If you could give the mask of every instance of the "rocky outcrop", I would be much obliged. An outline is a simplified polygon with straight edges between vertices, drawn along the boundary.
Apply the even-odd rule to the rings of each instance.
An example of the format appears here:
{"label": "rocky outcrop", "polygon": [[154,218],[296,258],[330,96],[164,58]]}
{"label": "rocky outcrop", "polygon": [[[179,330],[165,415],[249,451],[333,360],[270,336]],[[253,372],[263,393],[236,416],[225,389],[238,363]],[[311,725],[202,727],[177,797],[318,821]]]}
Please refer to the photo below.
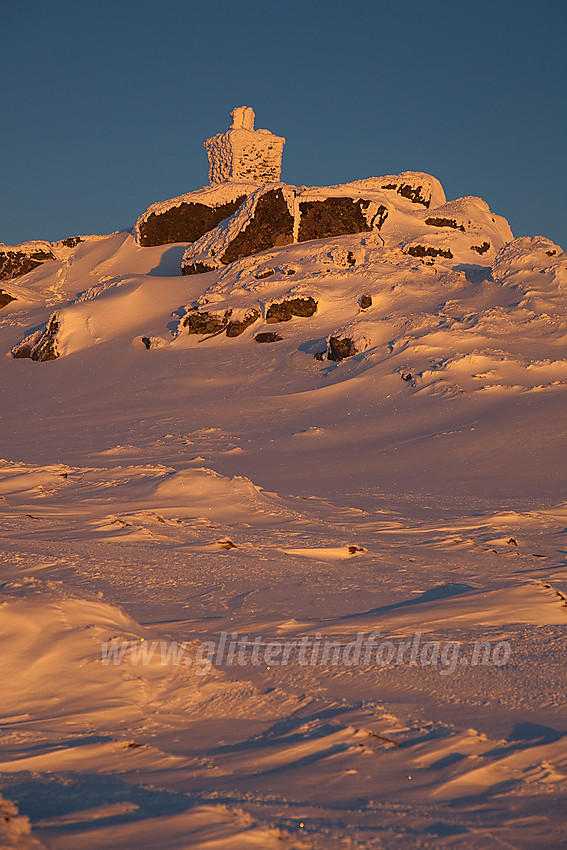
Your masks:
{"label": "rocky outcrop", "polygon": [[182,327],[187,328],[189,334],[210,335],[216,335],[226,331],[226,337],[233,338],[239,336],[250,326],[260,318],[259,310],[253,309],[246,312],[242,319],[232,319],[232,310],[228,309],[221,314],[210,313],[206,311],[192,312],[185,317],[182,322]]}
{"label": "rocky outcrop", "polygon": [[[380,232],[390,216],[400,210],[406,217],[410,204],[400,198],[428,206],[446,202],[443,190],[436,178],[420,173],[406,172],[393,177],[366,179],[347,184],[327,187],[298,188],[283,184],[258,187],[232,216],[189,246],[183,258],[182,269],[184,274],[202,273],[263,251],[289,244],[361,233]],[[228,191],[233,184],[227,183],[209,187],[209,192]],[[142,225],[138,223],[139,232],[143,231]]]}
{"label": "rocky outcrop", "polygon": [[453,254],[450,249],[436,248],[432,246],[414,245],[407,248],[406,253],[415,257],[436,257],[438,256],[449,259],[453,259]]}
{"label": "rocky outcrop", "polygon": [[[300,219],[297,242],[302,242],[315,239],[326,238],[368,231],[373,230],[373,219],[369,221],[363,212],[369,208],[371,201],[346,197],[330,197],[325,199],[299,202]],[[381,224],[387,215],[386,207],[382,206],[373,218],[381,218]]]}
{"label": "rocky outcrop", "polygon": [[207,265],[200,262],[196,262],[191,264],[185,265],[182,266],[182,274],[185,275],[201,274],[216,270],[216,267]]}
{"label": "rocky outcrop", "polygon": [[491,246],[489,241],[485,241],[480,245],[474,245],[470,246],[472,251],[474,251],[480,255],[481,255],[489,251]]}
{"label": "rocky outcrop", "polygon": [[83,237],[76,236],[74,237],[69,237],[60,241],[58,244],[68,248],[74,248],[79,244],[85,241]]}
{"label": "rocky outcrop", "polygon": [[360,299],[359,304],[361,309],[365,310],[371,307],[373,302],[372,301],[372,297],[369,295],[362,295]]}
{"label": "rocky outcrop", "polygon": [[40,330],[27,337],[18,345],[13,348],[11,352],[12,356],[17,359],[24,358],[29,358],[35,361],[42,362],[56,359],[60,356],[58,351],[57,342],[57,334],[59,330],[60,324],[57,314],[55,312],[50,318],[44,330]]}
{"label": "rocky outcrop", "polygon": [[275,332],[263,332],[255,335],[254,339],[258,343],[271,343],[284,340],[282,336]]}
{"label": "rocky outcrop", "polygon": [[314,315],[317,309],[318,302],[311,297],[298,297],[271,304],[266,312],[266,323],[270,323],[285,322],[291,320],[293,316],[300,317],[310,317]]}
{"label": "rocky outcrop", "polygon": [[15,246],[8,248],[4,245],[0,250],[0,280],[8,280],[23,276],[37,267],[47,260],[52,260],[56,257],[49,248],[41,248],[26,250],[24,246]]}
{"label": "rocky outcrop", "polygon": [[247,196],[241,195],[234,200],[214,206],[209,206],[203,203],[195,202],[183,202],[166,210],[162,213],[152,212],[138,225],[138,241],[141,246],[147,247],[179,242],[194,242],[206,233],[214,229],[220,222],[234,214]]}
{"label": "rocky outcrop", "polygon": [[243,333],[247,328],[257,321],[260,317],[260,311],[253,309],[241,320],[229,320],[226,331],[226,336],[230,338],[236,337]]}
{"label": "rocky outcrop", "polygon": [[254,211],[246,228],[240,231],[230,243],[220,259],[224,265],[246,256],[277,246],[283,246],[293,242],[293,218],[289,211],[286,200],[281,189],[272,189],[259,197]]}
{"label": "rocky outcrop", "polygon": [[430,175],[413,172],[405,172],[401,174],[381,178],[381,186],[383,190],[395,192],[415,204],[421,205],[427,208],[435,207],[445,202],[445,196],[440,183]]}
{"label": "rocky outcrop", "polygon": [[85,240],[80,235],[53,242],[41,241],[31,241],[12,246],[0,244],[0,280],[10,280],[27,274],[47,261],[68,258],[70,254],[70,250]]}
{"label": "rocky outcrop", "polygon": [[327,355],[327,359],[329,360],[338,362],[344,359],[352,356],[358,353],[353,341],[351,338],[347,337],[342,338],[331,336],[329,340]]}
{"label": "rocky outcrop", "polygon": [[0,309],[6,306],[13,301],[18,300],[4,290],[0,288]]}
{"label": "rocky outcrop", "polygon": [[461,232],[465,232],[465,228],[462,224],[458,224],[456,220],[452,218],[438,217],[429,217],[425,219],[425,224],[432,226],[439,227],[451,227],[449,228],[460,230]]}
{"label": "rocky outcrop", "polygon": [[225,329],[228,323],[228,318],[231,311],[227,311],[222,315],[216,315],[202,310],[202,312],[193,312],[183,318],[182,326],[186,328],[189,334],[197,334],[206,335],[216,333]]}

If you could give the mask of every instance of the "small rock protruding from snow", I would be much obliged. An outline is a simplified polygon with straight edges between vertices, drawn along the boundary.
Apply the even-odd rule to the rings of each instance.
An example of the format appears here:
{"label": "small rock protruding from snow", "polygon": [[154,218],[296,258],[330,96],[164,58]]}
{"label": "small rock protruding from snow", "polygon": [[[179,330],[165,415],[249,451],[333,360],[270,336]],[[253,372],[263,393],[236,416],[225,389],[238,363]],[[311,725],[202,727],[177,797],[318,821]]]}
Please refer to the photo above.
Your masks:
{"label": "small rock protruding from snow", "polygon": [[209,159],[209,178],[211,184],[235,181],[253,181],[259,183],[279,182],[281,173],[281,163],[285,138],[277,136],[264,129],[254,130],[255,111],[250,107],[242,106],[234,109],[231,114],[232,124],[228,131],[209,138],[204,143]]}

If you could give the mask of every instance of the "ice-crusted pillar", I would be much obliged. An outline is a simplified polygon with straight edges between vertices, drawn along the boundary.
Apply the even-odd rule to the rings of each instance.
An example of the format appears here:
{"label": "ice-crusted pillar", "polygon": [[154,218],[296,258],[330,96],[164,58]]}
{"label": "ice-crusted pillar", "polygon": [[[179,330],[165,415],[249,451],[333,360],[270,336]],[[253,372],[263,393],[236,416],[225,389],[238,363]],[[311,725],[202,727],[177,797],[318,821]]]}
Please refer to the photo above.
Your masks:
{"label": "ice-crusted pillar", "polygon": [[234,109],[231,114],[232,124],[228,131],[214,136],[204,142],[209,161],[209,177],[211,185],[231,181],[251,181],[259,183],[279,182],[281,173],[281,163],[285,138],[277,136],[264,129],[254,130],[255,113],[251,107],[243,106]]}

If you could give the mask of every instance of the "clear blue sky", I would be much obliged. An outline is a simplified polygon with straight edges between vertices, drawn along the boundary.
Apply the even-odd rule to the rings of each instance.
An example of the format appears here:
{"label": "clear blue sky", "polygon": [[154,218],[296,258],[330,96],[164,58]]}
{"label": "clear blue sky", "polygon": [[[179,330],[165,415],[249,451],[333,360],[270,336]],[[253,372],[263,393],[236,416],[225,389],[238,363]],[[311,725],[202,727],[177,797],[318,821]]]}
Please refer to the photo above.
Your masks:
{"label": "clear blue sky", "polygon": [[204,139],[227,128],[231,108],[245,104],[255,107],[257,124],[286,137],[282,180],[299,185],[322,185],[407,170],[427,171],[441,180],[448,198],[478,194],[509,220],[515,235],[545,234],[567,248],[567,106],[567,0],[457,0],[348,2],[299,0],[216,0],[162,0],[158,2],[0,0],[0,59],[2,90],[0,241],[11,244],[30,239],[57,239],[80,233],[103,233],[130,227],[150,203],[201,187],[208,182]]}

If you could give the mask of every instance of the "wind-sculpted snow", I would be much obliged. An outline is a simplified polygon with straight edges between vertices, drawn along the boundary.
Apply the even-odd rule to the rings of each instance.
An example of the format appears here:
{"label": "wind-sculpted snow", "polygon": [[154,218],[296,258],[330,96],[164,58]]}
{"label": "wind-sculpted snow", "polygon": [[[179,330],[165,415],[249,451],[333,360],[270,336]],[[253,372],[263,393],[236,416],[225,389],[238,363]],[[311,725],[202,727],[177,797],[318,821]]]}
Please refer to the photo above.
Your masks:
{"label": "wind-sculpted snow", "polygon": [[[567,758],[564,656],[567,615],[566,528],[567,256],[545,237],[513,239],[506,222],[476,197],[447,202],[435,182],[409,174],[313,190],[272,184],[248,186],[240,209],[196,242],[143,247],[130,232],[87,238],[6,285],[0,319],[2,404],[0,413],[0,710],[3,833],[7,847],[120,848],[303,847],[463,848],[503,846],[552,850],[563,845]],[[219,266],[204,274],[179,274],[183,253],[201,242],[201,258]],[[299,241],[302,197],[309,227],[334,228],[333,235]],[[248,231],[257,203],[268,195],[277,215],[267,215]],[[249,254],[249,248],[278,231],[281,243]],[[233,257],[224,264],[211,252],[232,247]]]}

